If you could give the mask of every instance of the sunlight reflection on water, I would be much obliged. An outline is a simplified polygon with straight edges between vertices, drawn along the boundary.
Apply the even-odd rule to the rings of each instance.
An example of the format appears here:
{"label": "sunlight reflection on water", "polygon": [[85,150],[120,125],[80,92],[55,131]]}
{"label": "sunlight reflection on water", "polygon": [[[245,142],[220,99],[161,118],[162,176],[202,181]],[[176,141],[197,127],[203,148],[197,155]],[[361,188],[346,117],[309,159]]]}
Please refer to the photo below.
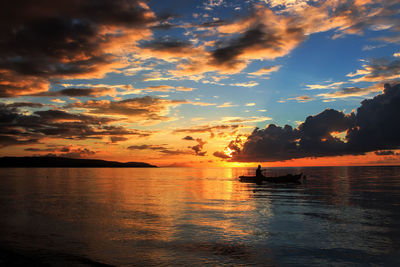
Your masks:
{"label": "sunlight reflection on water", "polygon": [[287,265],[362,264],[395,265],[399,264],[400,243],[399,239],[400,167],[336,167],[335,168],[271,169],[270,173],[304,172],[309,178],[300,185],[257,185],[238,182],[237,176],[255,171],[247,169],[203,169],[181,168],[133,169],[0,169],[0,210],[2,215],[0,219],[1,249],[32,257],[46,263],[79,262],[83,259],[115,265],[177,265],[202,264],[219,265],[224,264]]}

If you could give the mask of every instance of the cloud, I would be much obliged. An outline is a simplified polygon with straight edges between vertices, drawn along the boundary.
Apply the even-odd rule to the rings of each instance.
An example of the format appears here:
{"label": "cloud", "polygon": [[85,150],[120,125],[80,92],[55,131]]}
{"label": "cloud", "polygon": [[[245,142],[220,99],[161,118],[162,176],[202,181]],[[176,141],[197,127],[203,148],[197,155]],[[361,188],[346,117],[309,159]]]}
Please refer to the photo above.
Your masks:
{"label": "cloud", "polygon": [[18,108],[11,105],[0,104],[0,135],[2,139],[2,147],[13,145],[21,145],[25,144],[36,143],[43,139],[49,138],[74,140],[101,139],[105,136],[126,136],[145,137],[149,136],[154,132],[141,130],[129,129],[121,125],[111,125],[117,121],[116,119],[88,115],[72,113],[61,110],[46,110],[36,111],[31,114],[27,114]]}
{"label": "cloud", "polygon": [[204,156],[206,155],[206,151],[202,151],[203,147],[207,142],[202,140],[201,138],[198,138],[194,140],[198,142],[198,144],[194,146],[189,146],[189,148],[191,148],[195,153],[195,155],[200,156]]}
{"label": "cloud", "polygon": [[246,87],[254,87],[260,84],[254,81],[249,81],[251,82],[241,83],[234,83],[230,84],[231,86]]}
{"label": "cloud", "polygon": [[[139,71],[153,68],[131,66],[130,59],[147,60],[154,58],[176,63],[176,69],[167,71],[161,75],[154,73],[147,77],[143,77],[145,81],[174,79],[178,77],[200,80],[203,73],[212,72],[231,74],[240,72],[253,60],[273,60],[287,55],[310,35],[315,33],[331,31],[338,37],[348,34],[360,34],[367,30],[389,30],[398,31],[399,25],[396,11],[396,1],[324,1],[317,2],[301,1],[268,1],[269,5],[253,4],[252,13],[245,17],[239,16],[229,21],[215,18],[209,23],[173,25],[168,21],[171,15],[157,17],[143,0],[100,0],[93,2],[60,0],[56,3],[46,0],[9,2],[3,5],[0,14],[0,40],[0,97],[6,97],[37,94],[49,91],[50,83],[59,79],[90,78],[99,78],[111,72],[135,74]],[[155,37],[151,30],[181,27],[185,31],[185,37]],[[266,75],[277,70],[280,66],[273,66],[263,68],[250,74],[255,76]],[[385,41],[389,41],[396,37],[387,37]]]}
{"label": "cloud", "polygon": [[38,139],[33,138],[29,139],[29,138],[27,139],[24,137],[23,136],[19,137],[7,135],[0,134],[0,149],[5,147],[8,146],[25,145],[38,143]]}
{"label": "cloud", "polygon": [[[97,153],[91,150],[86,147],[69,145],[70,146],[68,146],[51,145],[46,148],[37,148],[29,147],[31,148],[26,148],[23,150],[30,152],[39,152],[41,156],[55,156],[73,158],[84,158],[92,156],[96,154]],[[47,154],[44,154],[40,152],[47,152]]]}
{"label": "cloud", "polygon": [[190,141],[195,140],[192,136],[184,136],[186,137],[182,138],[182,140],[186,140]]}
{"label": "cloud", "polygon": [[[223,124],[221,125],[203,125],[186,128],[177,129],[172,132],[175,134],[185,133],[188,134],[193,134],[197,133],[199,134],[203,134],[207,133],[210,134],[210,138],[214,138],[216,134],[217,135],[222,135],[226,133],[230,133],[233,131],[234,133],[242,127],[244,127],[242,125],[234,124]],[[185,137],[185,140],[190,140],[191,135],[190,137]]]}
{"label": "cloud", "polygon": [[305,90],[311,90],[328,89],[340,89],[340,86],[347,82],[336,82],[332,83],[323,85],[319,84],[312,84],[306,85],[307,89]]}
{"label": "cloud", "polygon": [[165,150],[160,150],[159,152],[164,154],[171,155],[185,155],[192,154],[192,152],[190,151],[185,150],[181,150],[177,149],[178,150],[167,149],[163,149]]}
{"label": "cloud", "polygon": [[378,45],[367,45],[363,46],[362,51],[368,51],[379,48],[386,46],[386,44],[382,44]]}
{"label": "cloud", "polygon": [[171,119],[168,115],[171,108],[183,104],[188,103],[188,101],[182,100],[170,100],[147,96],[127,99],[119,101],[99,100],[90,100],[83,103],[79,102],[68,105],[67,108],[82,108],[87,109],[89,113],[93,114],[114,115],[122,116],[128,118],[133,121],[167,121]]}
{"label": "cloud", "polygon": [[228,159],[231,157],[223,152],[221,152],[217,151],[213,153],[213,156],[224,159]]}
{"label": "cloud", "polygon": [[400,125],[397,119],[400,114],[400,84],[392,86],[386,83],[383,94],[378,95],[372,99],[362,101],[360,106],[357,110],[357,115],[356,119],[358,127],[355,127],[349,130],[348,135],[348,142],[352,150],[364,152],[368,151],[394,149],[398,148],[400,144],[398,133],[400,130]]}
{"label": "cloud", "polygon": [[[240,72],[251,62],[257,60],[273,60],[287,55],[312,34],[323,32],[332,32],[332,38],[338,38],[352,34],[360,35],[367,30],[389,30],[398,31],[399,23],[396,11],[398,7],[395,1],[296,1],[269,1],[269,6],[258,4],[253,4],[253,12],[248,16],[229,21],[219,21],[196,26],[192,25],[187,27],[202,34],[194,34],[196,39],[200,36],[209,37],[205,43],[208,49],[196,54],[188,56],[177,65],[177,70],[169,72],[172,74],[189,77],[207,72],[218,72],[222,74],[232,74]],[[253,73],[255,75],[266,74],[275,69],[265,68]]]}
{"label": "cloud", "polygon": [[133,150],[167,150],[168,148],[164,146],[156,145],[148,145],[145,144],[141,145],[133,145],[128,147],[128,149]]}
{"label": "cloud", "polygon": [[227,117],[223,117],[221,120],[221,122],[228,123],[248,123],[261,122],[265,121],[272,120],[272,118],[264,116],[260,116],[244,117],[234,117],[231,116]]}
{"label": "cloud", "polygon": [[292,158],[311,157],[316,157],[326,155],[340,155],[344,153],[344,142],[341,140],[332,136],[331,132],[340,132],[345,130],[352,125],[352,116],[347,116],[339,111],[331,110],[326,110],[315,116],[308,117],[305,122],[295,129],[287,125],[282,127],[271,124],[265,129],[256,129],[251,133],[243,144],[235,142],[229,146],[234,148],[231,161],[278,161]]}
{"label": "cloud", "polygon": [[268,75],[279,70],[281,66],[279,65],[275,65],[277,66],[264,67],[260,69],[259,70],[254,72],[248,73],[250,75],[257,76],[261,76]]}
{"label": "cloud", "polygon": [[396,44],[400,42],[400,36],[398,33],[397,35],[382,37],[377,38],[377,40],[383,41],[388,43],[392,43]]}
{"label": "cloud", "polygon": [[159,85],[155,86],[150,86],[144,89],[144,90],[148,91],[165,92],[169,92],[174,88],[173,86],[165,85]]}
{"label": "cloud", "polygon": [[173,90],[178,91],[183,91],[187,92],[195,90],[194,88],[185,87],[181,86],[173,87],[175,86],[165,85],[157,85],[155,86],[150,86],[143,89],[137,89],[140,90],[144,91],[165,92],[169,92]]}
{"label": "cloud", "polygon": [[158,59],[162,59],[166,61],[175,61],[179,58],[184,57],[190,57],[197,53],[201,53],[203,52],[200,47],[196,47],[188,41],[180,40],[176,39],[174,40],[167,38],[163,38],[165,39],[160,39],[143,42],[140,46],[142,50],[139,56],[143,58],[147,57],[150,58],[154,57]]}
{"label": "cloud", "polygon": [[300,10],[307,7],[307,0],[265,0],[265,3],[269,4],[272,8],[282,8],[286,10]]}
{"label": "cloud", "polygon": [[195,90],[195,88],[186,87],[180,86],[176,87],[175,88],[176,91],[180,91],[187,92]]}
{"label": "cloud", "polygon": [[24,75],[18,74],[9,70],[2,69],[4,70],[0,70],[0,97],[13,97],[26,95],[35,94],[47,91],[49,88],[50,84],[46,79],[41,77],[37,77],[33,75]]}
{"label": "cloud", "polygon": [[237,106],[238,105],[234,105],[230,102],[226,102],[222,104],[217,106],[218,108],[222,108],[231,107]]}
{"label": "cloud", "polygon": [[323,98],[327,100],[331,100],[343,98],[354,97],[360,97],[372,94],[373,93],[381,92],[382,90],[383,85],[382,83],[378,83],[366,88],[353,87],[343,88],[334,92],[330,93],[326,93],[318,94],[317,96]]}
{"label": "cloud", "polygon": [[172,149],[164,145],[152,145],[145,144],[141,145],[133,145],[128,147],[129,150],[151,150],[156,151],[162,154],[171,155],[186,155],[193,154],[193,152],[188,150],[186,150]]}
{"label": "cloud", "polygon": [[287,100],[294,100],[301,103],[308,102],[314,100],[315,98],[305,95],[301,96],[300,96],[292,98],[288,98]]}
{"label": "cloud", "polygon": [[26,108],[41,108],[45,106],[44,104],[40,103],[24,102],[15,102],[13,103],[4,105],[7,107],[12,108],[28,107]]}
{"label": "cloud", "polygon": [[117,92],[115,88],[96,87],[94,88],[68,88],[57,91],[49,91],[36,94],[31,95],[33,96],[42,97],[63,97],[61,96],[70,97],[93,97],[110,96],[115,96]]}
{"label": "cloud", "polygon": [[110,139],[111,143],[114,143],[112,144],[125,141],[129,140],[128,138],[121,136],[110,136]]}
{"label": "cloud", "polygon": [[51,99],[50,101],[54,103],[62,104],[66,102],[66,101],[59,99]]}
{"label": "cloud", "polygon": [[400,153],[397,153],[391,150],[386,150],[382,151],[377,151],[376,150],[375,155],[382,156],[389,156],[400,155]]}
{"label": "cloud", "polygon": [[128,1],[120,0],[101,0],[94,2],[61,0],[56,2],[44,0],[36,1],[11,1],[3,4],[0,13],[0,69],[0,97],[7,97],[39,93],[47,91],[49,87],[49,81],[54,78],[101,77],[114,69],[125,65],[117,60],[122,47],[133,46],[139,39],[148,38],[152,32],[147,28],[149,24],[156,19],[144,2],[137,0]]}
{"label": "cloud", "polygon": [[364,64],[362,69],[357,70],[355,73],[350,73],[346,76],[353,77],[359,76],[361,77],[351,79],[352,82],[375,82],[388,81],[400,78],[400,60],[391,61],[384,59],[377,59],[368,64]]}
{"label": "cloud", "polygon": [[[357,113],[346,114],[332,109],[328,109],[314,116],[310,116],[295,129],[287,125],[282,127],[271,124],[265,129],[255,129],[245,140],[237,138],[226,147],[232,151],[230,161],[252,162],[257,161],[279,161],[297,158],[345,155],[358,155],[373,151],[397,149],[400,147],[400,139],[398,134],[400,127],[397,119],[400,115],[400,84],[392,86],[386,83],[383,93],[371,99],[362,101]],[[341,139],[339,133],[345,133]]]}

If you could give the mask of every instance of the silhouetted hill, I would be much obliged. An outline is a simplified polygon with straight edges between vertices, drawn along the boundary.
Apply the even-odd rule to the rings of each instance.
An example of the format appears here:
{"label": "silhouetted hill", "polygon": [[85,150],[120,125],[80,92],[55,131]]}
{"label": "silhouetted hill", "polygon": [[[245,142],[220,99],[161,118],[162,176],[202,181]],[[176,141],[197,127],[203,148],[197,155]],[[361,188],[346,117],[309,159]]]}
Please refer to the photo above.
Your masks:
{"label": "silhouetted hill", "polygon": [[0,168],[11,167],[69,167],[158,167],[156,166],[142,162],[127,162],[125,163],[113,161],[109,161],[93,159],[81,159],[58,157],[2,157],[0,160]]}

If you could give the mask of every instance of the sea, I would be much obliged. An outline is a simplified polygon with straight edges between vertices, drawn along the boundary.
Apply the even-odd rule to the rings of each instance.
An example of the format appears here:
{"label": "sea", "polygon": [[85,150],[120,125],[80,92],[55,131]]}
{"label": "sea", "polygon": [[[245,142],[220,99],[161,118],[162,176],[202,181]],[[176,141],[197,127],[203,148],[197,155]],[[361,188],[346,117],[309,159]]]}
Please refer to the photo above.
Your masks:
{"label": "sea", "polygon": [[254,173],[255,169],[245,168],[0,168],[0,266],[245,266],[400,266],[400,167],[376,167],[322,167],[300,168],[267,168],[268,175],[275,175],[303,173],[307,177],[298,184],[256,184],[239,182],[237,177]]}

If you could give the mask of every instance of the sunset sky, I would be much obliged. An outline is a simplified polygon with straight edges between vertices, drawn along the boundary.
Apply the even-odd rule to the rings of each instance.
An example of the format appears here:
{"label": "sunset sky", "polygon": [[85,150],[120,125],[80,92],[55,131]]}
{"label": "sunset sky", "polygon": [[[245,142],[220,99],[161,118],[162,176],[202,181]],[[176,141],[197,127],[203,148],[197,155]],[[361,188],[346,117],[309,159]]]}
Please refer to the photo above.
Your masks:
{"label": "sunset sky", "polygon": [[3,3],[0,17],[0,156],[51,155],[124,161],[142,161],[162,166],[253,166],[261,162],[267,166],[400,164],[400,84],[400,5],[397,0],[377,1],[362,0],[348,1],[256,0],[152,1],[120,0],[45,0],[31,1],[15,0]]}

